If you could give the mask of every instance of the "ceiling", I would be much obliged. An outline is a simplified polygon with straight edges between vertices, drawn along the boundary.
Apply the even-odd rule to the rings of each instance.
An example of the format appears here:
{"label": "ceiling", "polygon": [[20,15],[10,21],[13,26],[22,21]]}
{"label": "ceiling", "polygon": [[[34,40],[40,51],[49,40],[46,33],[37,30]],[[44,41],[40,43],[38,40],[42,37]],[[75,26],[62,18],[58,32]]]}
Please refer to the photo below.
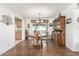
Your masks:
{"label": "ceiling", "polygon": [[40,13],[40,17],[43,18],[48,18],[57,16],[57,15],[70,5],[72,4],[70,3],[7,3],[5,4],[13,10],[20,15],[25,18],[29,17],[30,18],[38,18],[39,17],[39,13]]}

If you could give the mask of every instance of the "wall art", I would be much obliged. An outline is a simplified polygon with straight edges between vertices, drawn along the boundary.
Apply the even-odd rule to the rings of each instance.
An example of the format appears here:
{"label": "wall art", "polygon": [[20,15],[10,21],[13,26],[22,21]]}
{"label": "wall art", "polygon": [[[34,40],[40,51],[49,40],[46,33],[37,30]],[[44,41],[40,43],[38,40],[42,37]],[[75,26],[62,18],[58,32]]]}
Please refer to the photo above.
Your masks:
{"label": "wall art", "polygon": [[3,15],[1,16],[2,18],[0,22],[5,23],[7,25],[11,25],[12,23],[12,18],[8,15]]}

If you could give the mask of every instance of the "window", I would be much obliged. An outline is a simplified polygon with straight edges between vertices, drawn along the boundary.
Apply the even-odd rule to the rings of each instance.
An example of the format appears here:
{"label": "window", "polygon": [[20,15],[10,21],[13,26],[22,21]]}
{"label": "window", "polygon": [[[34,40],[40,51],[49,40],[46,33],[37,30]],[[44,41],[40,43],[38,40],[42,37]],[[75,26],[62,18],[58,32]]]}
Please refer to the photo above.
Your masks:
{"label": "window", "polygon": [[34,31],[38,31],[43,37],[44,34],[45,36],[47,32],[47,28],[46,30],[47,27],[46,24],[38,24],[40,25],[36,24],[33,24],[33,26],[32,30]]}

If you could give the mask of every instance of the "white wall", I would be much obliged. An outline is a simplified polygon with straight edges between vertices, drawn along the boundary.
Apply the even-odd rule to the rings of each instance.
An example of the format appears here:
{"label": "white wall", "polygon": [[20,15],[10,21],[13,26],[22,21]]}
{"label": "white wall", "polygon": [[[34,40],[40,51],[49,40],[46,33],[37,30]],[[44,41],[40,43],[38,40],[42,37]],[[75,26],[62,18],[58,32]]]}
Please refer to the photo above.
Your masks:
{"label": "white wall", "polygon": [[76,4],[72,4],[72,5],[68,7],[68,8],[63,11],[62,15],[66,16],[66,20],[67,18],[71,18],[72,19],[72,23],[68,24],[66,24],[66,41],[65,39],[66,43],[66,47],[67,47],[73,51],[79,51],[79,22],[77,22],[77,18],[79,17],[79,9],[78,9]]}
{"label": "white wall", "polygon": [[49,23],[53,23],[53,20],[55,19],[51,18],[53,19],[49,19],[48,28],[48,34],[51,35],[53,30],[54,30],[53,27],[49,27]]}
{"label": "white wall", "polygon": [[0,19],[1,21],[1,16],[4,15],[10,15],[11,18],[12,16],[13,21],[12,19],[13,24],[8,26],[5,24],[1,22],[0,23],[0,54],[4,53],[6,51],[14,46],[15,46],[15,16],[19,16],[17,14],[13,12],[13,11],[3,4],[0,4]]}
{"label": "white wall", "polygon": [[74,12],[75,4],[73,4],[70,6],[61,13],[63,14],[61,15],[66,16],[65,22],[68,18],[71,18],[72,19],[72,23],[68,24],[65,25],[66,30],[65,28],[66,31],[65,32],[66,38],[65,36],[65,40],[66,44],[65,42],[66,47],[67,47],[72,50],[73,50],[73,44],[74,46],[73,42],[74,38],[73,40],[74,36],[73,34],[74,30],[74,25],[73,27],[74,23],[73,19],[74,20],[73,10]]}
{"label": "white wall", "polygon": [[79,51],[79,22],[77,22],[77,18],[79,17],[79,9],[75,9],[74,12],[74,26],[73,24],[74,28],[74,33],[72,34],[74,34],[73,47],[73,51]]}
{"label": "white wall", "polygon": [[[25,23],[26,27],[26,30],[28,30],[29,34],[33,35],[31,34],[33,34],[32,27],[31,19],[29,18],[26,19],[26,25]],[[28,24],[30,24],[30,28],[28,28]]]}
{"label": "white wall", "polygon": [[22,19],[22,40],[25,40],[25,20]]}

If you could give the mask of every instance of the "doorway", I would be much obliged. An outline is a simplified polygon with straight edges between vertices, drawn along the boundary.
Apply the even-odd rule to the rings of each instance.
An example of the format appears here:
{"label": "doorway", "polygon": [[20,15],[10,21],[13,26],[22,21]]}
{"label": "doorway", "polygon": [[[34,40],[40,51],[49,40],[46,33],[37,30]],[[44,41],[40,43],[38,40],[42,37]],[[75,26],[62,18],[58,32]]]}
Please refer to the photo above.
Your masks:
{"label": "doorway", "polygon": [[22,20],[20,18],[16,17],[15,18],[15,40],[16,44],[17,44],[22,41]]}

